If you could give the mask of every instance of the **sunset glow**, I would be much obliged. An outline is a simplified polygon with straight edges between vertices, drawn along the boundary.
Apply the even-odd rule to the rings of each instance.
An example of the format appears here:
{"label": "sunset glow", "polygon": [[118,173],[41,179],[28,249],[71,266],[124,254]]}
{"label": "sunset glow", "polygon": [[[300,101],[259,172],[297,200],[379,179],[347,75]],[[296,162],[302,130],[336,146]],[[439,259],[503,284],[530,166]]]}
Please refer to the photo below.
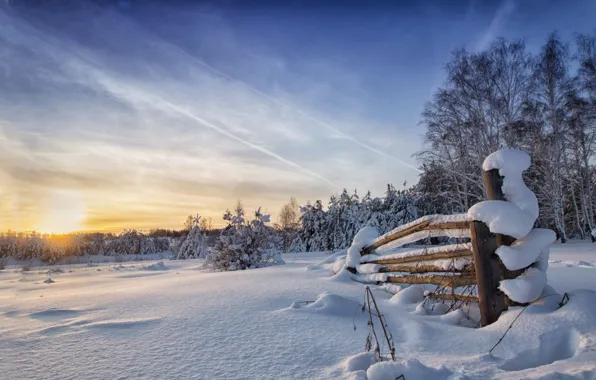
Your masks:
{"label": "sunset glow", "polygon": [[[281,206],[294,196],[300,204],[322,199],[345,188],[381,195],[388,183],[416,183],[419,175],[413,154],[420,149],[419,115],[430,93],[443,79],[443,65],[456,45],[479,49],[496,35],[514,29],[504,27],[511,15],[511,7],[498,7],[489,12],[470,10],[429,24],[451,33],[420,34],[403,32],[400,28],[379,32],[377,19],[357,28],[334,17],[312,21],[336,32],[323,39],[316,28],[303,31],[301,18],[294,14],[261,22],[262,12],[239,12],[190,4],[169,8],[166,3],[115,3],[105,8],[92,1],[84,7],[66,7],[54,13],[50,7],[28,8],[24,2],[10,1],[0,7],[0,230],[38,230],[51,233],[78,230],[120,231],[125,228],[181,228],[186,215],[198,213],[213,218],[215,226],[224,224],[220,216],[240,198],[249,211],[263,206],[275,218]],[[543,42],[543,30],[527,36],[529,45]],[[412,9],[414,19],[427,17],[424,9]],[[428,28],[425,22],[413,28]],[[578,10],[577,17],[589,14]]]}

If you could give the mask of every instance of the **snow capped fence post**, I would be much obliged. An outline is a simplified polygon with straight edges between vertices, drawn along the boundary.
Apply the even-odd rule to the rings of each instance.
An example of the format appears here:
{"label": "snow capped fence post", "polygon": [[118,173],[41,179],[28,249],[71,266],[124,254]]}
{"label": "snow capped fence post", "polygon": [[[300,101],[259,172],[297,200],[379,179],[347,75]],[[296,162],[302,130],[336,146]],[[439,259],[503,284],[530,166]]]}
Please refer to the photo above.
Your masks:
{"label": "snow capped fence post", "polygon": [[530,158],[528,154],[515,150],[499,150],[488,156],[483,163],[483,179],[486,185],[488,201],[481,202],[471,207],[467,215],[474,221],[471,226],[471,233],[474,262],[478,284],[478,295],[482,327],[495,322],[503,311],[509,306],[526,304],[537,299],[543,291],[546,284],[546,269],[548,261],[548,248],[555,239],[554,232],[550,230],[531,228],[539,215],[538,203],[535,195],[524,183],[522,173],[530,167]]}
{"label": "snow capped fence post", "polygon": [[[479,305],[482,326],[488,325],[496,321],[502,312],[506,310],[509,302],[504,293],[499,290],[500,280],[517,278],[524,270],[509,271],[495,253],[497,248],[504,245],[509,246],[516,240],[512,236],[501,234],[492,234],[489,228],[484,222],[474,221],[471,225],[471,239],[474,256],[474,262],[478,285]],[[482,175],[486,188],[488,200],[501,201],[507,201],[502,189],[503,183],[503,178],[497,169],[484,170]]]}

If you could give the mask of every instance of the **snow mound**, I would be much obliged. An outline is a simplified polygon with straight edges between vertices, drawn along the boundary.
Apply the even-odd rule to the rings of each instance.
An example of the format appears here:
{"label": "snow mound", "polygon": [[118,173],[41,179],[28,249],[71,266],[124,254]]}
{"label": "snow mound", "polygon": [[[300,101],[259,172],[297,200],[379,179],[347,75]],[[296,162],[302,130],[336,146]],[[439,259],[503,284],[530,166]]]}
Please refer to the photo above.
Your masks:
{"label": "snow mound", "polygon": [[385,283],[380,286],[380,288],[383,290],[391,294],[395,294],[394,295],[400,292],[404,287],[404,286],[391,283]]}
{"label": "snow mound", "polygon": [[334,294],[327,292],[320,294],[316,301],[305,306],[301,306],[301,303],[293,303],[289,310],[299,310],[310,311],[323,314],[338,316],[347,316],[352,317],[357,309],[358,310],[363,306],[355,300]]}
{"label": "snow mound", "polygon": [[65,271],[61,268],[52,268],[45,273],[49,275],[58,274],[63,274]]}
{"label": "snow mound", "polygon": [[44,283],[48,284],[56,282],[50,277],[47,277],[49,278],[45,280]]}
{"label": "snow mound", "polygon": [[357,276],[350,272],[344,267],[342,268],[341,268],[339,272],[338,272],[330,278],[331,281],[338,282],[349,283],[353,283],[356,277]]}
{"label": "snow mound", "polygon": [[365,371],[369,369],[376,361],[374,353],[370,352],[365,352],[353,356],[346,359],[341,365],[346,372],[354,372]]}
{"label": "snow mound", "polygon": [[412,285],[402,290],[393,296],[390,300],[390,302],[399,305],[405,305],[418,303],[424,301],[424,287],[419,285]]}
{"label": "snow mound", "polygon": [[552,230],[546,229],[533,229],[528,235],[517,240],[510,246],[502,246],[497,249],[496,253],[504,264],[510,270],[515,270],[528,267],[539,259],[543,251],[549,247],[556,239],[556,235]]}
{"label": "snow mound", "polygon": [[399,362],[386,361],[373,364],[366,372],[367,378],[369,380],[394,380],[403,375],[408,380],[424,380],[428,379],[439,380],[443,380],[452,379],[453,372],[442,366],[438,368],[428,367],[416,359],[409,359]]}
{"label": "snow mound", "polygon": [[514,279],[506,280],[502,280],[500,283],[499,289],[505,293],[510,299],[516,302],[523,303],[531,302],[540,297],[547,283],[547,278],[546,273],[536,268],[530,268],[521,275]]}
{"label": "snow mound", "polygon": [[478,203],[472,206],[468,211],[468,215],[474,220],[484,222],[489,228],[492,233],[502,234],[511,236],[517,239],[525,237],[531,230],[535,221],[535,218],[523,211],[514,204],[509,202],[496,200],[490,200]]}
{"label": "snow mound", "polygon": [[337,274],[343,269],[345,268],[346,258],[344,257],[340,257],[342,258],[339,258],[333,263],[332,268],[334,273]]}
{"label": "snow mound", "polygon": [[376,228],[372,227],[364,227],[357,233],[353,240],[352,245],[348,248],[346,262],[347,266],[351,268],[358,268],[360,264],[361,256],[361,250],[365,247],[373,243],[378,236],[378,232]]}
{"label": "snow mound", "polygon": [[464,313],[461,309],[457,309],[450,312],[439,317],[441,321],[442,322],[449,325],[458,325],[460,324],[462,320],[466,319],[466,317]]}
{"label": "snow mound", "polygon": [[162,270],[166,270],[170,269],[162,262],[164,261],[160,261],[156,263],[145,267],[144,269],[149,270],[158,271]]}
{"label": "snow mound", "polygon": [[561,329],[544,334],[540,338],[540,343],[537,348],[533,348],[523,351],[512,358],[505,361],[500,368],[507,371],[519,371],[542,366],[550,364],[556,361],[568,359],[576,355],[580,347],[581,335],[574,329]]}
{"label": "snow mound", "polygon": [[333,269],[335,264],[338,260],[344,259],[344,264],[345,262],[346,252],[347,251],[343,250],[330,255],[329,255],[323,260],[315,264],[309,265],[306,268],[306,270],[317,270],[330,268]]}

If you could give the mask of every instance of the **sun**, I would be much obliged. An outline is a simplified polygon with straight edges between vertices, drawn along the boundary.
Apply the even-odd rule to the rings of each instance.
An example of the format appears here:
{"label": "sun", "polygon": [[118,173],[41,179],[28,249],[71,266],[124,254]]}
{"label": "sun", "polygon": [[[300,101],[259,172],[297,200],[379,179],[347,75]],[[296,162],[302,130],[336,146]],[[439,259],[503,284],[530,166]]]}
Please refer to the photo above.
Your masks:
{"label": "sun", "polygon": [[78,192],[70,191],[53,191],[46,206],[46,211],[42,218],[38,223],[36,230],[42,233],[49,233],[62,234],[77,231],[82,229],[82,223],[85,217],[85,207],[82,198]]}

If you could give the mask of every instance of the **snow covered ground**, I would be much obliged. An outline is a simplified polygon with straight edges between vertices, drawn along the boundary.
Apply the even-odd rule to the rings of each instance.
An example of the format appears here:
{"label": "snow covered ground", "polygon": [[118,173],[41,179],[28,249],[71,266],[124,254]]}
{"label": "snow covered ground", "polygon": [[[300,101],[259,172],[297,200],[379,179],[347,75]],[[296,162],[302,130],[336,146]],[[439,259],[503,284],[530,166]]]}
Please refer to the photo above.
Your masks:
{"label": "snow covered ground", "polygon": [[[368,317],[360,312],[365,286],[331,273],[332,264],[314,265],[328,256],[323,253],[302,253],[284,257],[288,265],[245,271],[217,273],[200,270],[200,260],[151,262],[103,263],[98,266],[72,265],[57,266],[64,272],[52,274],[53,283],[47,283],[47,268],[21,272],[11,268],[0,271],[0,379],[392,379],[404,373],[406,379],[596,379],[596,244],[584,242],[553,246],[548,274],[550,284],[558,293],[571,292],[571,301],[558,310],[559,296],[550,297],[527,309],[492,355],[487,354],[521,310],[514,307],[496,323],[480,330],[450,324],[449,317],[415,314],[416,304],[398,304],[391,294],[377,287],[373,290],[395,339],[398,362],[378,364],[370,368],[370,355],[363,354]],[[308,305],[299,301],[317,301]]]}

